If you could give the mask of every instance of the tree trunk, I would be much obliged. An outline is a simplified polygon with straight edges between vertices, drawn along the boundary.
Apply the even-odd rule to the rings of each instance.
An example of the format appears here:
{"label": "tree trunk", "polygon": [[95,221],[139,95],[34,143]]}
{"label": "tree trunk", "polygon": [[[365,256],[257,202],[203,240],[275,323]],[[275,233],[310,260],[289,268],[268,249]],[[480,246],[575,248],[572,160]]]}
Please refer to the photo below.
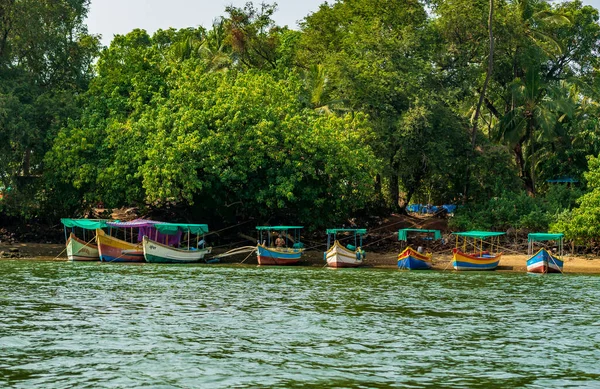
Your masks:
{"label": "tree trunk", "polygon": [[398,212],[400,208],[399,203],[400,198],[399,189],[399,180],[397,166],[392,165],[392,173],[390,177],[390,185],[389,183],[390,189],[390,198],[392,199],[391,210],[393,212]]}
{"label": "tree trunk", "polygon": [[33,151],[29,148],[28,147],[25,151],[23,160],[22,169],[22,175],[26,177],[30,175],[30,167],[31,151]]}
{"label": "tree trunk", "polygon": [[518,143],[513,150],[515,154],[515,158],[521,179],[522,179],[528,194],[533,196],[534,192],[534,185],[533,180],[531,176],[531,171],[526,168],[525,163],[525,157],[524,157],[521,143]]}
{"label": "tree trunk", "polygon": [[482,103],[483,103],[487,89],[493,70],[494,41],[493,28],[494,0],[489,0],[489,14],[488,19],[489,41],[489,49],[488,64],[485,81],[482,89],[479,98],[474,117],[471,138],[471,151],[469,157],[466,172],[465,189],[463,195],[463,203],[467,201],[470,183],[470,168],[475,150],[478,121],[480,115]]}

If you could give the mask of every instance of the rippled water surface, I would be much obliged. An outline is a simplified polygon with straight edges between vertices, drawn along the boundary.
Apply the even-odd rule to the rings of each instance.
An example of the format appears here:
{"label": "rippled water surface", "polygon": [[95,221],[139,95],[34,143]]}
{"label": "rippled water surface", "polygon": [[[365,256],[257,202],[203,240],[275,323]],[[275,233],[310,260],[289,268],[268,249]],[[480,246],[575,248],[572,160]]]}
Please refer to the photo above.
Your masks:
{"label": "rippled water surface", "polygon": [[173,388],[318,387],[499,388],[600,387],[600,276],[569,275],[538,276],[500,273],[406,272],[392,270],[219,266],[176,266],[18,261],[1,261],[0,266],[0,388]]}

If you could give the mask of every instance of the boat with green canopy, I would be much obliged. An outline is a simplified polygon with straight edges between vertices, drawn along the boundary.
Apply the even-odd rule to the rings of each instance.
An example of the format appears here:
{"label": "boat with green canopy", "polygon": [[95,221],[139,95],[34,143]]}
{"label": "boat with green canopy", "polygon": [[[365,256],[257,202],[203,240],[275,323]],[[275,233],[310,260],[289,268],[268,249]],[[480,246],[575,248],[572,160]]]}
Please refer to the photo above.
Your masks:
{"label": "boat with green canopy", "polygon": [[[528,236],[528,253],[531,257],[527,261],[527,272],[534,273],[562,273],[564,264],[562,258],[564,254],[564,233],[530,233]],[[534,256],[533,254],[534,244],[537,242],[547,242],[550,241],[556,242],[557,248],[557,255],[549,251],[544,247],[540,248]]]}
{"label": "boat with green canopy", "polygon": [[[367,231],[366,229],[341,228],[337,229],[327,229],[327,250],[324,255],[328,267],[357,267],[363,264],[366,254],[362,248],[364,235],[366,235]],[[344,247],[337,238],[338,234],[346,235],[348,239],[353,239],[353,244],[348,244]],[[331,243],[333,240],[333,246]]]}
{"label": "boat with green canopy", "polygon": [[[432,254],[430,253],[425,254],[420,249],[414,250],[411,246],[407,246],[398,256],[398,260],[397,264],[400,269],[415,270],[427,270],[432,268]],[[411,228],[406,229],[400,229],[398,232],[398,240],[407,244],[409,234],[423,236],[429,240],[441,240],[441,232],[438,230]]]}
{"label": "boat with green canopy", "polygon": [[[303,226],[257,226],[256,229],[258,234],[257,255],[258,265],[293,265],[298,263],[304,250],[300,235]],[[278,236],[275,240],[272,234],[277,234]]]}
{"label": "boat with green canopy", "polygon": [[[456,246],[453,250],[453,259],[452,263],[455,270],[464,271],[472,271],[495,270],[499,263],[502,253],[492,253],[489,251],[484,251],[484,240],[487,246],[493,247],[495,243],[498,248],[500,236],[505,235],[505,232],[473,231],[467,232],[457,232],[452,234],[456,236]],[[467,245],[472,246],[473,250],[470,254],[467,251]],[[459,237],[463,237],[462,250],[459,244]]]}
{"label": "boat with green canopy", "polygon": [[[62,218],[61,221],[64,227],[66,245],[67,257],[69,261],[99,261],[100,259],[98,247],[96,243],[96,228],[101,230],[107,227],[106,223],[111,220],[99,219],[80,219]],[[83,239],[79,238],[76,234],[80,232]]]}
{"label": "boat with green canopy", "polygon": [[[153,241],[148,235],[143,237],[142,245],[145,261],[152,263],[177,263],[181,264],[202,262],[207,254],[211,253],[212,247],[205,247],[204,235],[209,232],[208,225],[204,224],[172,223],[159,223],[152,226],[155,228],[155,236]],[[165,238],[163,242],[158,242],[161,236]],[[191,236],[195,236],[193,240]]]}

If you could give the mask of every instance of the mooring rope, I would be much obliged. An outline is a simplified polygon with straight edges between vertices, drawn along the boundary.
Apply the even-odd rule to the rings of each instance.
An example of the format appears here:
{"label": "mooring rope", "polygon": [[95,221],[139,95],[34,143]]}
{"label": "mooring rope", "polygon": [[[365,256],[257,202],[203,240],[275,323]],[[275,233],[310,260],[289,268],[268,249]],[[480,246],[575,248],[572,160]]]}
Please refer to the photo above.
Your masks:
{"label": "mooring rope", "polygon": [[[60,257],[67,249],[67,247],[66,247],[53,259],[56,259]],[[95,237],[96,236],[92,237],[92,239],[84,244],[84,247],[88,246],[95,238]]]}

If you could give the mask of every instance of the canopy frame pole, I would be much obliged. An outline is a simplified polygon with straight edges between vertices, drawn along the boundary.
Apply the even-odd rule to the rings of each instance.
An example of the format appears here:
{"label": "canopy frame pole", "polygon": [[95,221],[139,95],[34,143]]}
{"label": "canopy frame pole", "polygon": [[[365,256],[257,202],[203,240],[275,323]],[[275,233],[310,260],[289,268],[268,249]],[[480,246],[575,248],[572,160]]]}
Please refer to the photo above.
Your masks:
{"label": "canopy frame pole", "polygon": [[330,248],[331,234],[328,233],[327,236],[327,250],[331,249]]}
{"label": "canopy frame pole", "polygon": [[66,241],[68,240],[67,235],[67,228],[68,227],[64,226],[65,241]]}
{"label": "canopy frame pole", "polygon": [[158,229],[155,229],[155,241],[158,242]]}
{"label": "canopy frame pole", "polygon": [[189,252],[190,248],[190,229],[188,225],[187,238],[188,238],[187,241],[187,245],[188,247],[187,248]]}
{"label": "canopy frame pole", "polygon": [[561,238],[559,242],[559,253],[562,261],[563,253],[564,240],[561,236]]}

